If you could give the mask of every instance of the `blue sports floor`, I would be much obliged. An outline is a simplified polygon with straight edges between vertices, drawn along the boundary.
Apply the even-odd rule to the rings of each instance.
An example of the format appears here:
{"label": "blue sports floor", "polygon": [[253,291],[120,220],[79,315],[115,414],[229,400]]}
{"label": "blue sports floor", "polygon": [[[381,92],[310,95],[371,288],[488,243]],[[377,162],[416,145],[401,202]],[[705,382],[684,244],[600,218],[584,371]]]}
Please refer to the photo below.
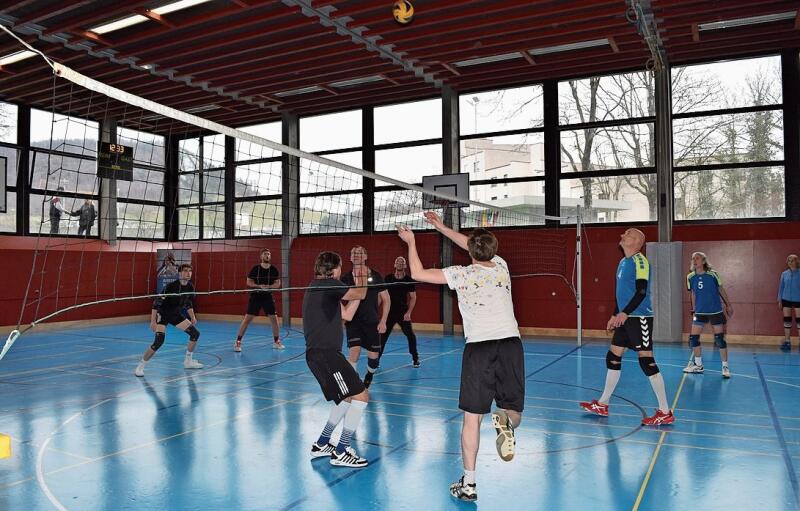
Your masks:
{"label": "blue sports floor", "polygon": [[597,397],[604,380],[606,344],[590,343],[578,350],[573,342],[526,342],[527,399],[523,423],[517,431],[517,456],[510,464],[500,461],[494,449],[494,431],[486,417],[477,469],[478,503],[454,502],[446,487],[461,475],[457,394],[463,341],[448,337],[420,335],[421,369],[412,369],[403,336],[392,336],[371,390],[371,401],[353,444],[371,463],[361,470],[331,467],[325,459],[310,460],[308,452],[330,411],[304,361],[302,335],[289,331],[284,352],[273,351],[263,323],[251,325],[242,354],[232,353],[235,322],[201,322],[197,358],[207,365],[202,371],[185,371],[181,365],[186,335],[169,327],[166,344],[148,366],[143,380],[132,375],[136,361],[153,338],[146,324],[126,324],[53,332],[33,332],[21,338],[0,366],[0,431],[13,437],[14,457],[0,461],[0,510],[152,510],[361,509],[622,510],[632,509],[797,510],[800,449],[800,354],[774,350],[733,348],[731,355],[732,380],[720,379],[718,354],[705,347],[705,375],[682,375],[689,351],[679,346],[656,346],[656,358],[665,377],[670,401],[676,401],[676,425],[648,431],[639,425],[643,414],[652,414],[656,403],[648,381],[629,352],[608,419],[585,415],[576,402]]}

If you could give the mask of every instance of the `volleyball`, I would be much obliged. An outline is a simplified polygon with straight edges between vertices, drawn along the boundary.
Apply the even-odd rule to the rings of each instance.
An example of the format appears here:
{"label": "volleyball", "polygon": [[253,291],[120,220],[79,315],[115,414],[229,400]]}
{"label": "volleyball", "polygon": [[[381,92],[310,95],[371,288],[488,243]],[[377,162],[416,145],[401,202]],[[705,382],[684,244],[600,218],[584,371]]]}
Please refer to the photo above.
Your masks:
{"label": "volleyball", "polygon": [[400,24],[405,25],[410,23],[413,21],[414,13],[414,8],[409,0],[396,0],[393,5],[393,18]]}

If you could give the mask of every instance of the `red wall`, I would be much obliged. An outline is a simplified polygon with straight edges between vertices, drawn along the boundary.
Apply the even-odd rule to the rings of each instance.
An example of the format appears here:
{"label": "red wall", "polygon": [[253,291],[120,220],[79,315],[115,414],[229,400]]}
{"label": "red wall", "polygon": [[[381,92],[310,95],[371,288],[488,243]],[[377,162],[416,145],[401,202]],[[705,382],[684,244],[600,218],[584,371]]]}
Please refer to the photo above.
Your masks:
{"label": "red wall", "polygon": [[[126,241],[112,247],[95,240],[87,241],[54,238],[38,240],[34,238],[0,236],[0,249],[4,266],[0,311],[0,325],[16,324],[29,280],[31,285],[23,323],[67,305],[105,298],[152,293],[155,287],[155,248],[168,248],[170,244]],[[736,309],[729,326],[729,333],[748,335],[781,335],[781,314],[776,302],[777,282],[788,252],[800,253],[800,223],[766,223],[675,226],[673,239],[684,242],[684,257],[687,263],[693,251],[704,251],[720,273]],[[247,271],[257,262],[260,249],[266,247],[272,249],[273,263],[280,268],[282,257],[279,240],[271,239],[172,244],[171,248],[192,248],[195,269],[194,280],[198,290],[243,288]],[[589,227],[584,238],[583,279],[585,329],[603,329],[613,309],[614,270],[621,255],[616,243],[625,226]],[[508,262],[515,276],[541,269],[571,275],[574,262],[574,229],[497,230],[501,254]],[[342,255],[348,270],[350,247],[362,244],[369,252],[368,264],[382,273],[390,273],[395,256],[405,254],[405,246],[394,234],[300,237],[292,246],[291,286],[305,286],[313,277],[313,260],[321,250],[333,250]],[[520,325],[550,328],[575,328],[575,306],[564,279],[551,276],[520,276],[512,281],[516,313]],[[59,316],[53,320],[90,319],[148,313],[150,299],[84,307]],[[248,297],[240,293],[198,297],[198,312],[241,315]],[[419,285],[415,321],[419,323],[441,323],[438,286]],[[439,235],[433,233],[418,234],[418,248],[426,266],[440,265]],[[291,291],[291,316],[301,316],[302,291]],[[641,228],[651,241],[657,236],[654,225]],[[460,251],[457,263],[467,263],[467,257]],[[38,253],[32,279],[34,253]]]}

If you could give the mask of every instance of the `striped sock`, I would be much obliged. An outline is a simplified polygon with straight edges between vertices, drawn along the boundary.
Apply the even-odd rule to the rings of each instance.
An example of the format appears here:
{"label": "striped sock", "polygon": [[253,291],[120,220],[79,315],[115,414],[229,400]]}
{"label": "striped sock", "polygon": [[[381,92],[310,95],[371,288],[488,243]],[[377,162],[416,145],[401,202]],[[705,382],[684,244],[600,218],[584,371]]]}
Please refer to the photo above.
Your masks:
{"label": "striped sock", "polygon": [[343,401],[336,405],[332,408],[327,422],[317,442],[318,445],[325,445],[330,442],[330,438],[334,430],[345,415],[350,406],[349,402]]}
{"label": "striped sock", "polygon": [[336,447],[336,454],[342,454],[349,445],[350,447],[351,440],[360,422],[363,412],[367,405],[367,402],[353,400],[344,420],[342,435]]}

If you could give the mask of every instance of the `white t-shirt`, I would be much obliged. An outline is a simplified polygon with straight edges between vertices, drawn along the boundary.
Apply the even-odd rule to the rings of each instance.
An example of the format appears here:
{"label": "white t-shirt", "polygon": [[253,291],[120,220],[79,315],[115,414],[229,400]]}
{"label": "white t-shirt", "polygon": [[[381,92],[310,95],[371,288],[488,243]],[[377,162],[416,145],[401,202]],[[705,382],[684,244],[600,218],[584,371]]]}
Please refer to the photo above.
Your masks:
{"label": "white t-shirt", "polygon": [[457,292],[459,309],[463,320],[464,335],[467,343],[502,339],[520,336],[517,322],[514,315],[511,291],[511,282],[507,263],[498,255],[491,260],[495,267],[490,267],[474,264],[467,266],[453,266],[442,269],[449,287]]}

